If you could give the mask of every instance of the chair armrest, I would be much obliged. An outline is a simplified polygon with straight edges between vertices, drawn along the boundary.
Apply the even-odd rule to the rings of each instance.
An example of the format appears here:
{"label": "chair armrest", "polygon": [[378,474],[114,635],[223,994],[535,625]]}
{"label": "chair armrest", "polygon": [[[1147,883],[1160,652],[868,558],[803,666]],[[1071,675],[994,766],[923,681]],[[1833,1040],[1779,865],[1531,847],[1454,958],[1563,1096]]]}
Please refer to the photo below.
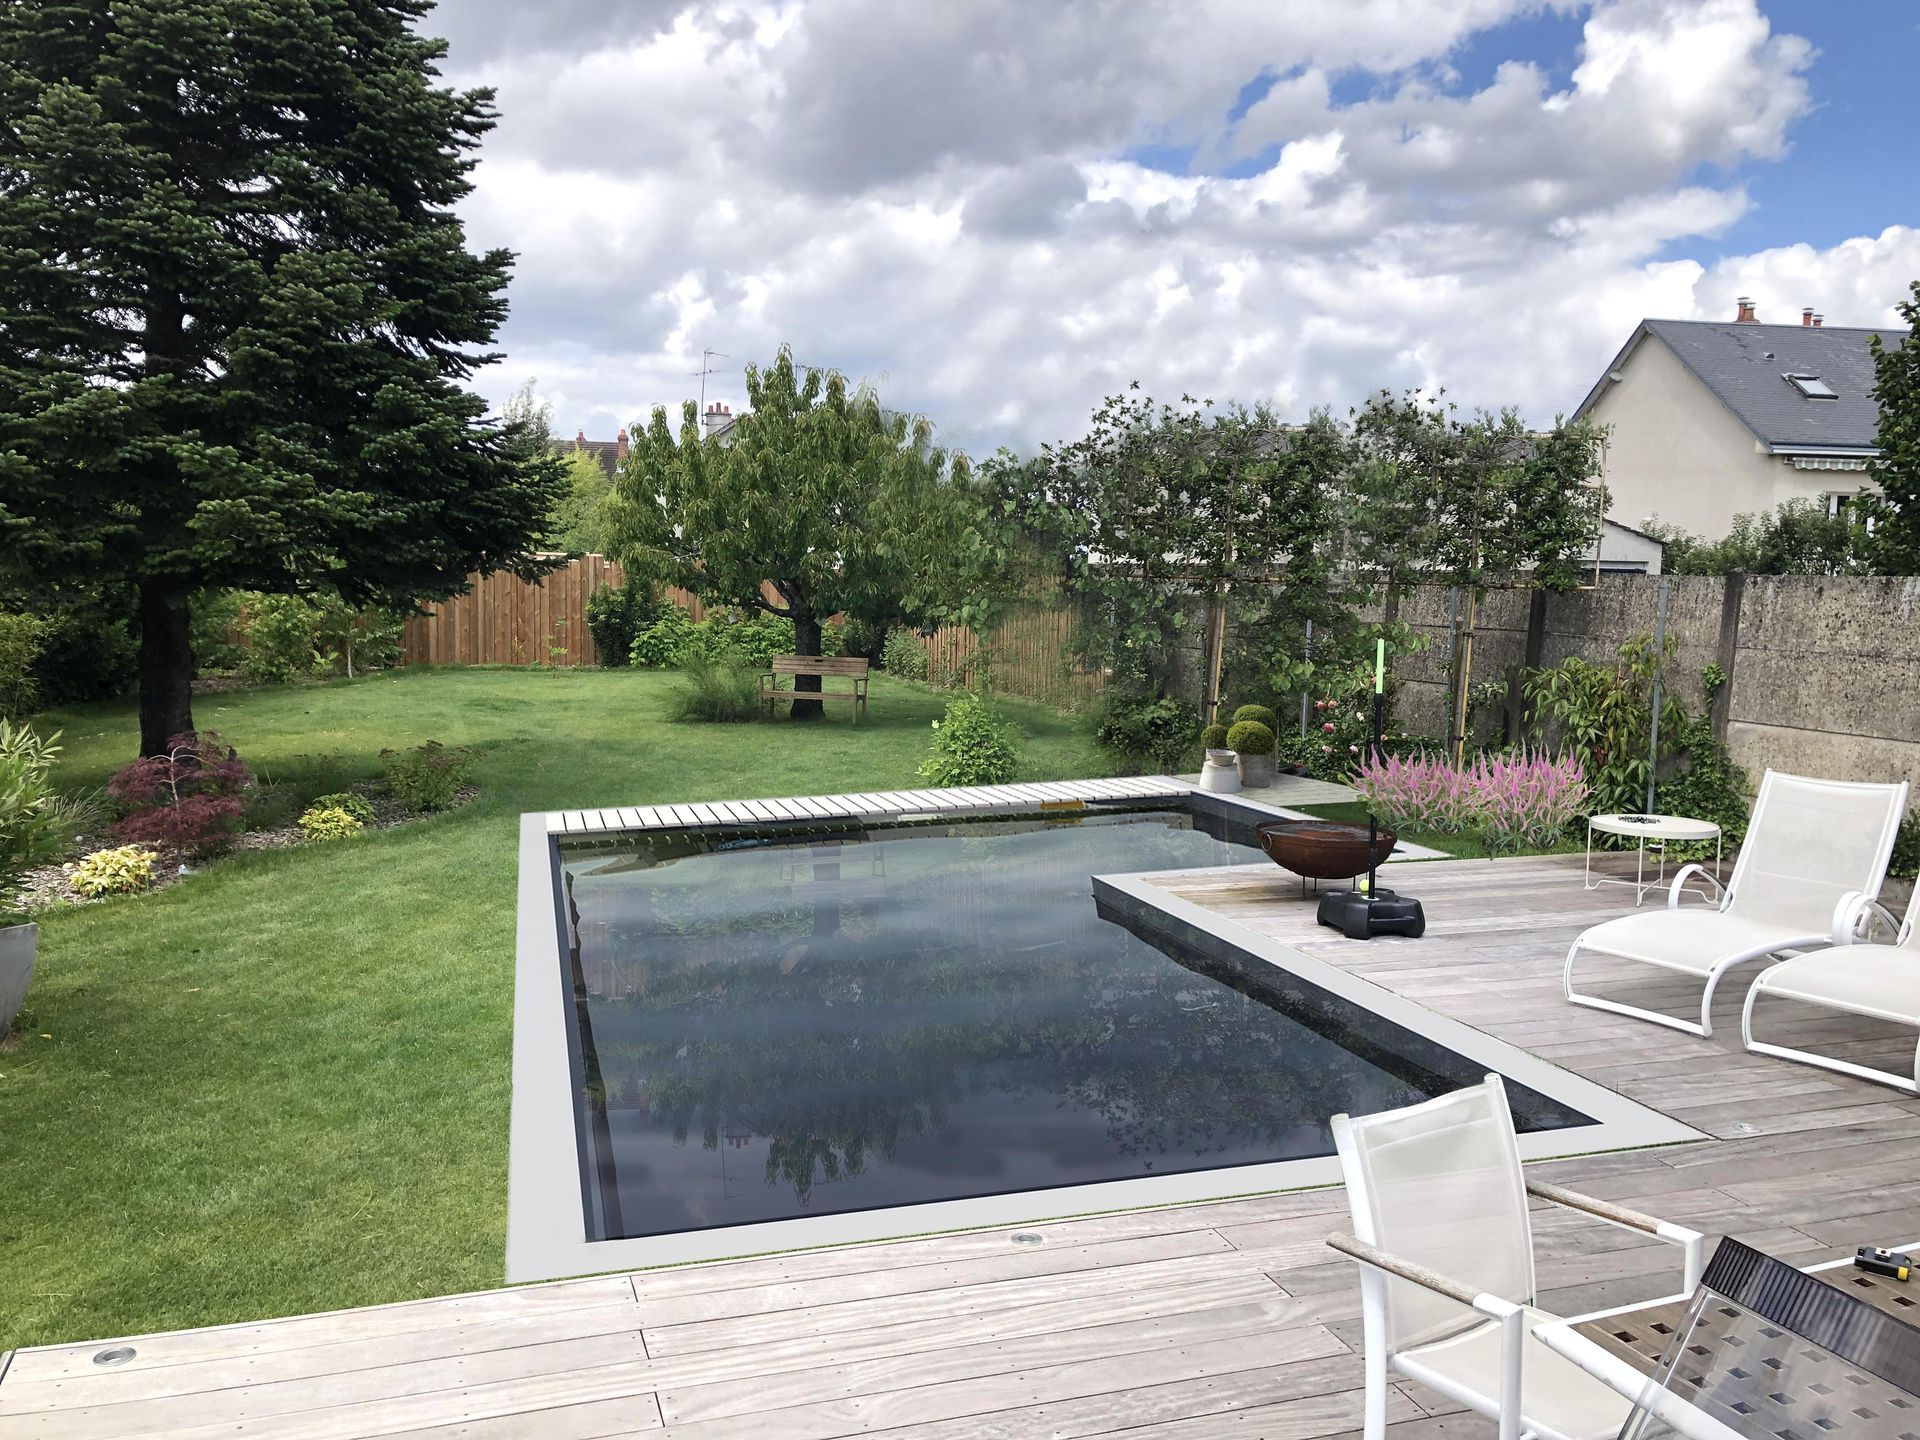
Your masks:
{"label": "chair armrest", "polygon": [[1470,1308],[1483,1309],[1482,1300],[1496,1300],[1502,1308],[1501,1315],[1512,1303],[1499,1300],[1429,1268],[1379,1249],[1345,1233],[1334,1233],[1327,1237],[1327,1245],[1359,1262],[1442,1295]]}
{"label": "chair armrest", "polygon": [[1670,885],[1667,905],[1669,909],[1678,909],[1686,881],[1696,874],[1712,883],[1718,893],[1718,905],[1723,908],[1726,896],[1725,888],[1701,863],[1694,862],[1688,864],[1676,873]]}
{"label": "chair armrest", "polygon": [[[1897,920],[1877,899],[1855,890],[1843,896],[1835,907],[1830,938],[1837,947],[1871,941],[1873,921],[1876,917],[1895,934],[1897,945],[1908,933],[1908,925]],[[1909,925],[1913,918],[1910,906]]]}
{"label": "chair armrest", "polygon": [[1640,1232],[1683,1249],[1684,1290],[1691,1293],[1698,1283],[1704,1264],[1704,1234],[1611,1202],[1581,1194],[1540,1180],[1528,1179],[1525,1186],[1528,1194],[1551,1203],[1586,1214],[1610,1224]]}

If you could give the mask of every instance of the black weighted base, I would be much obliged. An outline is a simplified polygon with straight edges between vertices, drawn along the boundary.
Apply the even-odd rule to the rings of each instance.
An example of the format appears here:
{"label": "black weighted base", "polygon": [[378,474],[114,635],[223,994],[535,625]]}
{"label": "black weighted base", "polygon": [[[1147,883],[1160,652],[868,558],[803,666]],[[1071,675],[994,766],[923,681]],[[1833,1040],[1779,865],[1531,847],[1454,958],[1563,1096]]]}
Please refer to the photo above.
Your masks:
{"label": "black weighted base", "polygon": [[1424,933],[1425,921],[1421,903],[1416,899],[1400,896],[1390,890],[1378,890],[1370,894],[1349,889],[1326,892],[1320,896],[1317,915],[1318,923],[1340,931],[1346,938],[1360,940],[1380,935],[1394,935],[1417,939]]}

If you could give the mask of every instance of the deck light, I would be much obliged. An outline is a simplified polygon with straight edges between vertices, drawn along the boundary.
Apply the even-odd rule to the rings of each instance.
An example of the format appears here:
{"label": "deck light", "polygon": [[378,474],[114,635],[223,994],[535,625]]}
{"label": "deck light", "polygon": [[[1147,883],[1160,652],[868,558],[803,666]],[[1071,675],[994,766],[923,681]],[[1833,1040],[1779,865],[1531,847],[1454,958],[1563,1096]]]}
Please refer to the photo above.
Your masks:
{"label": "deck light", "polygon": [[92,1362],[97,1366],[117,1366],[133,1359],[137,1353],[134,1347],[120,1346],[101,1350],[92,1357]]}

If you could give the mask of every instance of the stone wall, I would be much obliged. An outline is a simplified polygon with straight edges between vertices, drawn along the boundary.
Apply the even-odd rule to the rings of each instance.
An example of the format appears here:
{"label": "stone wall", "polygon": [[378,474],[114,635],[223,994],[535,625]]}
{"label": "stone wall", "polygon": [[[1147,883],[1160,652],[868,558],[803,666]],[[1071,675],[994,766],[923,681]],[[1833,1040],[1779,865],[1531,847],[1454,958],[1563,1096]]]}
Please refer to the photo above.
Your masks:
{"label": "stone wall", "polygon": [[[1700,675],[1709,663],[1719,662],[1729,676],[1714,717],[1734,756],[1756,778],[1766,767],[1838,778],[1870,780],[1908,779],[1920,790],[1920,578],[1735,577],[1669,577],[1667,630],[1678,646],[1666,680],[1687,708],[1697,711],[1705,700]],[[1480,609],[1472,669],[1472,682],[1506,681],[1511,667],[1530,663],[1552,665],[1574,653],[1597,663],[1609,659],[1628,636],[1654,630],[1660,578],[1621,575],[1604,577],[1598,588],[1557,595],[1512,590],[1487,595]],[[1451,638],[1449,590],[1434,587],[1406,597],[1400,615],[1431,642],[1425,650],[1402,663],[1399,718],[1414,733],[1445,735]],[[1488,705],[1476,710],[1474,732],[1484,738],[1506,726],[1504,705]]]}

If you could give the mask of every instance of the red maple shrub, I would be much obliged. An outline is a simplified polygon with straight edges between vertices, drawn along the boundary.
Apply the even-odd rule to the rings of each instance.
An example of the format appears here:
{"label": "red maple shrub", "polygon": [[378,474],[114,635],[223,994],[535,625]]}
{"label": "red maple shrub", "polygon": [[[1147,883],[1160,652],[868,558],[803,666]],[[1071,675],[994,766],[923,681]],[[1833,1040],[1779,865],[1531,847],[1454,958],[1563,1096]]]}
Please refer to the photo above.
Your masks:
{"label": "red maple shrub", "polygon": [[115,836],[125,842],[161,845],[200,856],[229,845],[242,828],[243,792],[253,783],[250,770],[231,747],[224,746],[216,732],[185,733],[171,738],[166,754],[139,759],[119,772],[108,785],[108,793],[129,810],[113,827]]}

